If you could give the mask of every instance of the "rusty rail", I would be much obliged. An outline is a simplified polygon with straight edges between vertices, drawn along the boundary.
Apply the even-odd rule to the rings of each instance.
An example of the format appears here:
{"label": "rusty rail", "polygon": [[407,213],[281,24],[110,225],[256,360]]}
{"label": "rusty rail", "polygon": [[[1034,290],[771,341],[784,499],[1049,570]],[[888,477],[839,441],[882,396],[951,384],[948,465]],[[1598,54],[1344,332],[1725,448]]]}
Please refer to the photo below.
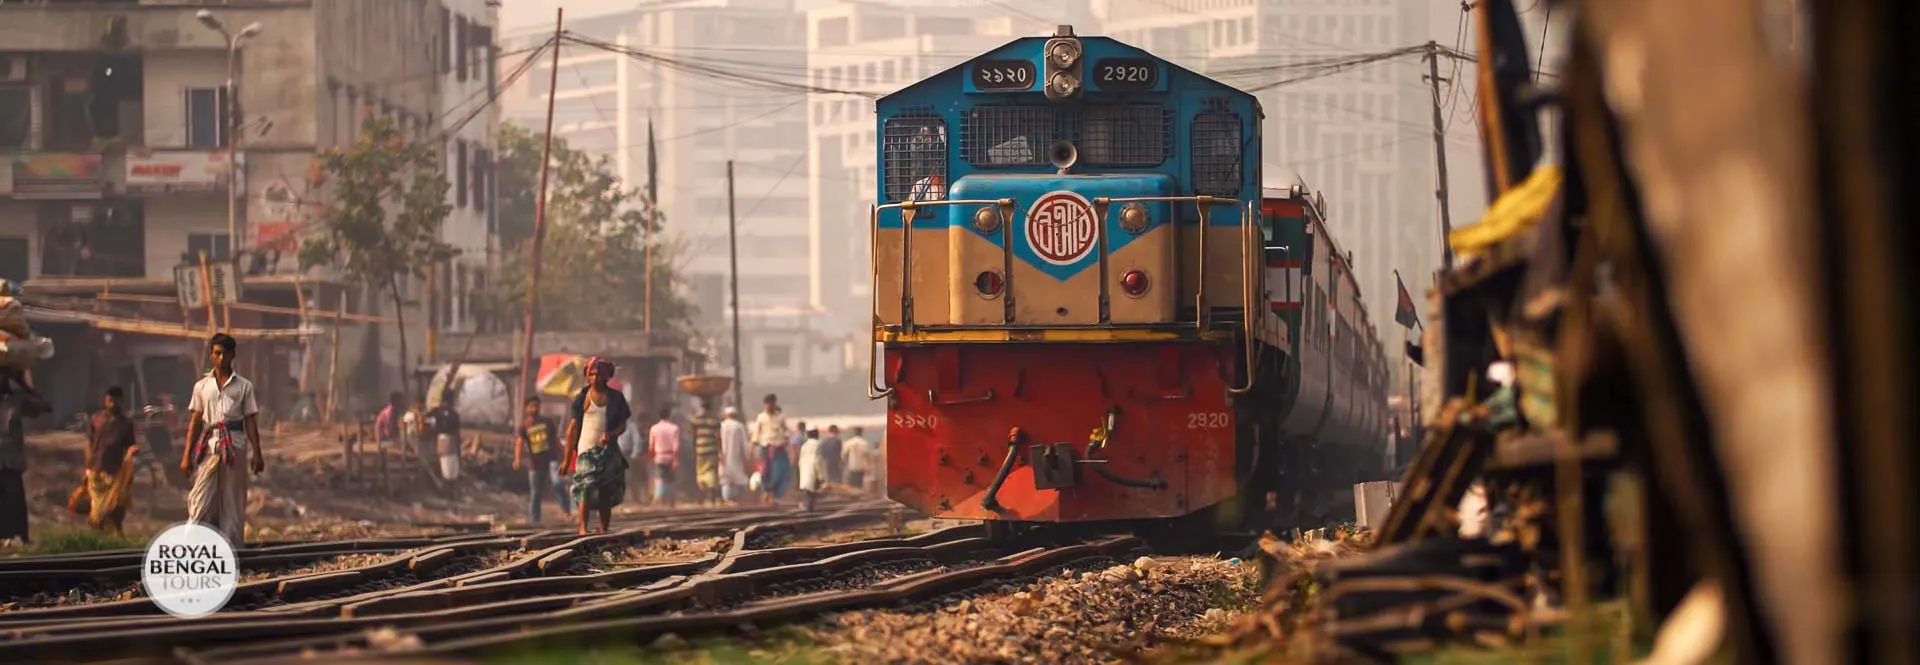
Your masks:
{"label": "rusty rail", "polygon": [[[523,555],[508,563],[522,578],[493,579],[493,569],[464,574],[465,583],[411,588],[267,611],[225,613],[189,622],[168,618],[72,621],[33,627],[0,626],[0,662],[76,662],[175,653],[183,662],[204,663],[269,659],[366,647],[367,630],[390,626],[440,646],[503,635],[540,635],[548,631],[660,613],[762,616],[786,603],[801,614],[839,606],[816,593],[769,600],[765,598],[825,579],[851,583],[871,567],[913,564],[928,568],[878,584],[825,594],[859,605],[1023,572],[1059,557],[1083,558],[1139,542],[1129,537],[994,558],[1003,544],[979,536],[979,526],[964,526],[903,538],[739,551],[692,560],[577,575],[560,573],[594,544],[566,541]],[[752,532],[839,524],[868,511],[847,511],[750,526],[735,531],[735,543],[745,543]],[[683,527],[655,532],[676,535],[706,527]]]}

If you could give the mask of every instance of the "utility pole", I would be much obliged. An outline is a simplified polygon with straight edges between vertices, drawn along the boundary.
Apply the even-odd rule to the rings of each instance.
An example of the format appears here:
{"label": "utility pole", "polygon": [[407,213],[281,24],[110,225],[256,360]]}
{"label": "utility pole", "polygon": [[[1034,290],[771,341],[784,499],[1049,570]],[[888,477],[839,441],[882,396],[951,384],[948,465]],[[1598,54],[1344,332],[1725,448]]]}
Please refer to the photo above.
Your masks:
{"label": "utility pole", "polygon": [[645,246],[644,268],[643,325],[646,332],[650,333],[652,328],[652,293],[654,266],[654,226],[659,222],[658,165],[655,137],[652,120],[649,112],[648,135],[648,181],[647,190],[648,204],[647,220],[643,235]]}
{"label": "utility pole", "polygon": [[742,358],[739,307],[737,233],[737,224],[735,194],[734,160],[728,160],[726,169],[729,225],[730,279],[733,359],[735,374],[733,385],[735,407],[742,410],[743,418],[746,412],[743,397],[744,369]]}
{"label": "utility pole", "polygon": [[530,255],[524,319],[519,387],[522,401],[534,395],[534,373],[537,363],[534,353],[535,324],[545,219],[547,208],[559,55],[563,30],[564,9],[559,7],[556,11],[556,26],[550,46],[553,50],[550,63],[550,77],[538,193]]}
{"label": "utility pole", "polygon": [[1439,206],[1443,267],[1450,270],[1453,266],[1454,255],[1448,241],[1451,231],[1451,225],[1448,186],[1448,173],[1446,159],[1445,130],[1441,109],[1440,84],[1442,80],[1438,75],[1439,44],[1431,40],[1426,44],[1425,57],[1429,65],[1428,79],[1430,83],[1433,135],[1437,172],[1435,193]]}

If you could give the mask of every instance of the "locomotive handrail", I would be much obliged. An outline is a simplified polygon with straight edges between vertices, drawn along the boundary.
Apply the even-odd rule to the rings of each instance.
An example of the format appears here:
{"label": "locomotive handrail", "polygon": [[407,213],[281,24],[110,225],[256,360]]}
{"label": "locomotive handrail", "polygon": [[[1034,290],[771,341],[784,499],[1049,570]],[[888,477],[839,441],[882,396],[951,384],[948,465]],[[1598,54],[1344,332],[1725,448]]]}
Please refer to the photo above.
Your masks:
{"label": "locomotive handrail", "polygon": [[[883,390],[876,381],[879,341],[878,267],[875,262],[870,269],[870,302],[871,306],[868,375],[866,379],[869,400],[876,400],[893,394],[895,388],[890,384]],[[870,261],[876,256],[879,242],[878,227],[878,207],[869,203]]]}
{"label": "locomotive handrail", "polygon": [[[1204,334],[1208,326],[1209,320],[1205,298],[1206,290],[1206,268],[1207,228],[1212,206],[1240,202],[1236,199],[1202,195],[1188,196],[1105,197],[1095,198],[1095,205],[1109,205],[1113,203],[1142,202],[1164,202],[1175,203],[1192,201],[1196,204],[1200,232],[1199,236],[1196,299],[1196,329]],[[1178,234],[1176,223],[1175,230],[1175,240],[1177,248]]]}
{"label": "locomotive handrail", "polygon": [[[1188,196],[1102,197],[1094,199],[1095,206],[1103,208],[1114,203],[1141,202],[1164,202],[1175,203],[1191,201],[1195,203],[1199,222],[1197,281],[1195,297],[1196,307],[1196,328],[1203,333],[1208,329],[1209,315],[1206,299],[1206,278],[1208,223],[1212,206],[1231,203],[1244,205],[1241,210],[1242,287],[1243,328],[1246,339],[1247,381],[1244,386],[1227,388],[1231,394],[1241,394],[1252,390],[1255,380],[1254,362],[1256,358],[1254,347],[1260,319],[1256,318],[1250,290],[1254,281],[1248,271],[1254,234],[1247,233],[1253,219],[1254,202],[1242,203],[1237,199],[1200,195]],[[1103,295],[1105,258],[1103,254]]]}
{"label": "locomotive handrail", "polygon": [[1264,261],[1260,261],[1261,268],[1256,270],[1254,258],[1264,253],[1253,253],[1254,239],[1259,236],[1256,225],[1257,203],[1249,200],[1242,209],[1241,239],[1242,259],[1242,302],[1246,383],[1240,387],[1228,386],[1229,394],[1243,394],[1251,391],[1257,379],[1258,337],[1259,328],[1265,317],[1265,310],[1256,307],[1255,295],[1263,292],[1256,287],[1256,280],[1263,282],[1264,272]]}
{"label": "locomotive handrail", "polygon": [[[912,226],[917,208],[957,205],[995,205],[1000,212],[1002,233],[1007,233],[1011,223],[1011,211],[1014,201],[1010,198],[995,199],[946,199],[934,201],[905,201],[880,205],[870,205],[869,217],[870,245],[870,256],[877,256],[880,230],[878,226],[880,210],[902,209],[902,234],[900,280],[901,331],[908,333],[913,332],[913,293],[911,275]],[[877,399],[893,394],[893,386],[882,389],[875,383],[874,372],[877,361],[879,338],[878,265],[876,261],[871,270],[872,329],[870,333],[868,391],[869,399]],[[1012,276],[1010,268],[1003,277],[1003,291],[1010,317],[1012,303]],[[1009,243],[1007,250],[1010,257],[1011,247]]]}

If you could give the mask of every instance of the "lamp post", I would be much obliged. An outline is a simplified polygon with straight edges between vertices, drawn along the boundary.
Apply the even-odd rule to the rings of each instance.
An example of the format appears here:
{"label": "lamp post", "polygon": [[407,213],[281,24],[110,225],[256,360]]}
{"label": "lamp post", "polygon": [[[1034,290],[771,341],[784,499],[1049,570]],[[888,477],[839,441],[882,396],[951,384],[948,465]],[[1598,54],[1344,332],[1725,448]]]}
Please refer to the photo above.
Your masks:
{"label": "lamp post", "polygon": [[241,245],[241,235],[238,218],[239,182],[239,158],[241,138],[241,120],[238,110],[238,81],[236,72],[240,47],[243,41],[259,34],[263,26],[258,22],[249,23],[236,34],[230,33],[215,15],[209,10],[202,9],[196,12],[196,18],[204,25],[220,33],[228,42],[227,59],[226,102],[223,106],[226,118],[224,130],[227,147],[228,182],[227,187],[227,211],[229,231],[229,248],[227,260],[234,261]]}

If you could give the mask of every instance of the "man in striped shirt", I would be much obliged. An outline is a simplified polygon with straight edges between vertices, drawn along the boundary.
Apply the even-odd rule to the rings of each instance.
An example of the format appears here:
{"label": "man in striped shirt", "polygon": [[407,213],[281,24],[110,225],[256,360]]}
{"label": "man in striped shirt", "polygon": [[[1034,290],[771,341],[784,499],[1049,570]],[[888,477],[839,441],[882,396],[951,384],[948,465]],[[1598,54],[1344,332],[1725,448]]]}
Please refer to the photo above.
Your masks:
{"label": "man in striped shirt", "polygon": [[701,402],[701,411],[691,422],[692,429],[695,477],[699,490],[699,497],[702,503],[718,505],[720,497],[720,459],[721,455],[719,435],[720,422],[714,415],[714,397],[702,397]]}

